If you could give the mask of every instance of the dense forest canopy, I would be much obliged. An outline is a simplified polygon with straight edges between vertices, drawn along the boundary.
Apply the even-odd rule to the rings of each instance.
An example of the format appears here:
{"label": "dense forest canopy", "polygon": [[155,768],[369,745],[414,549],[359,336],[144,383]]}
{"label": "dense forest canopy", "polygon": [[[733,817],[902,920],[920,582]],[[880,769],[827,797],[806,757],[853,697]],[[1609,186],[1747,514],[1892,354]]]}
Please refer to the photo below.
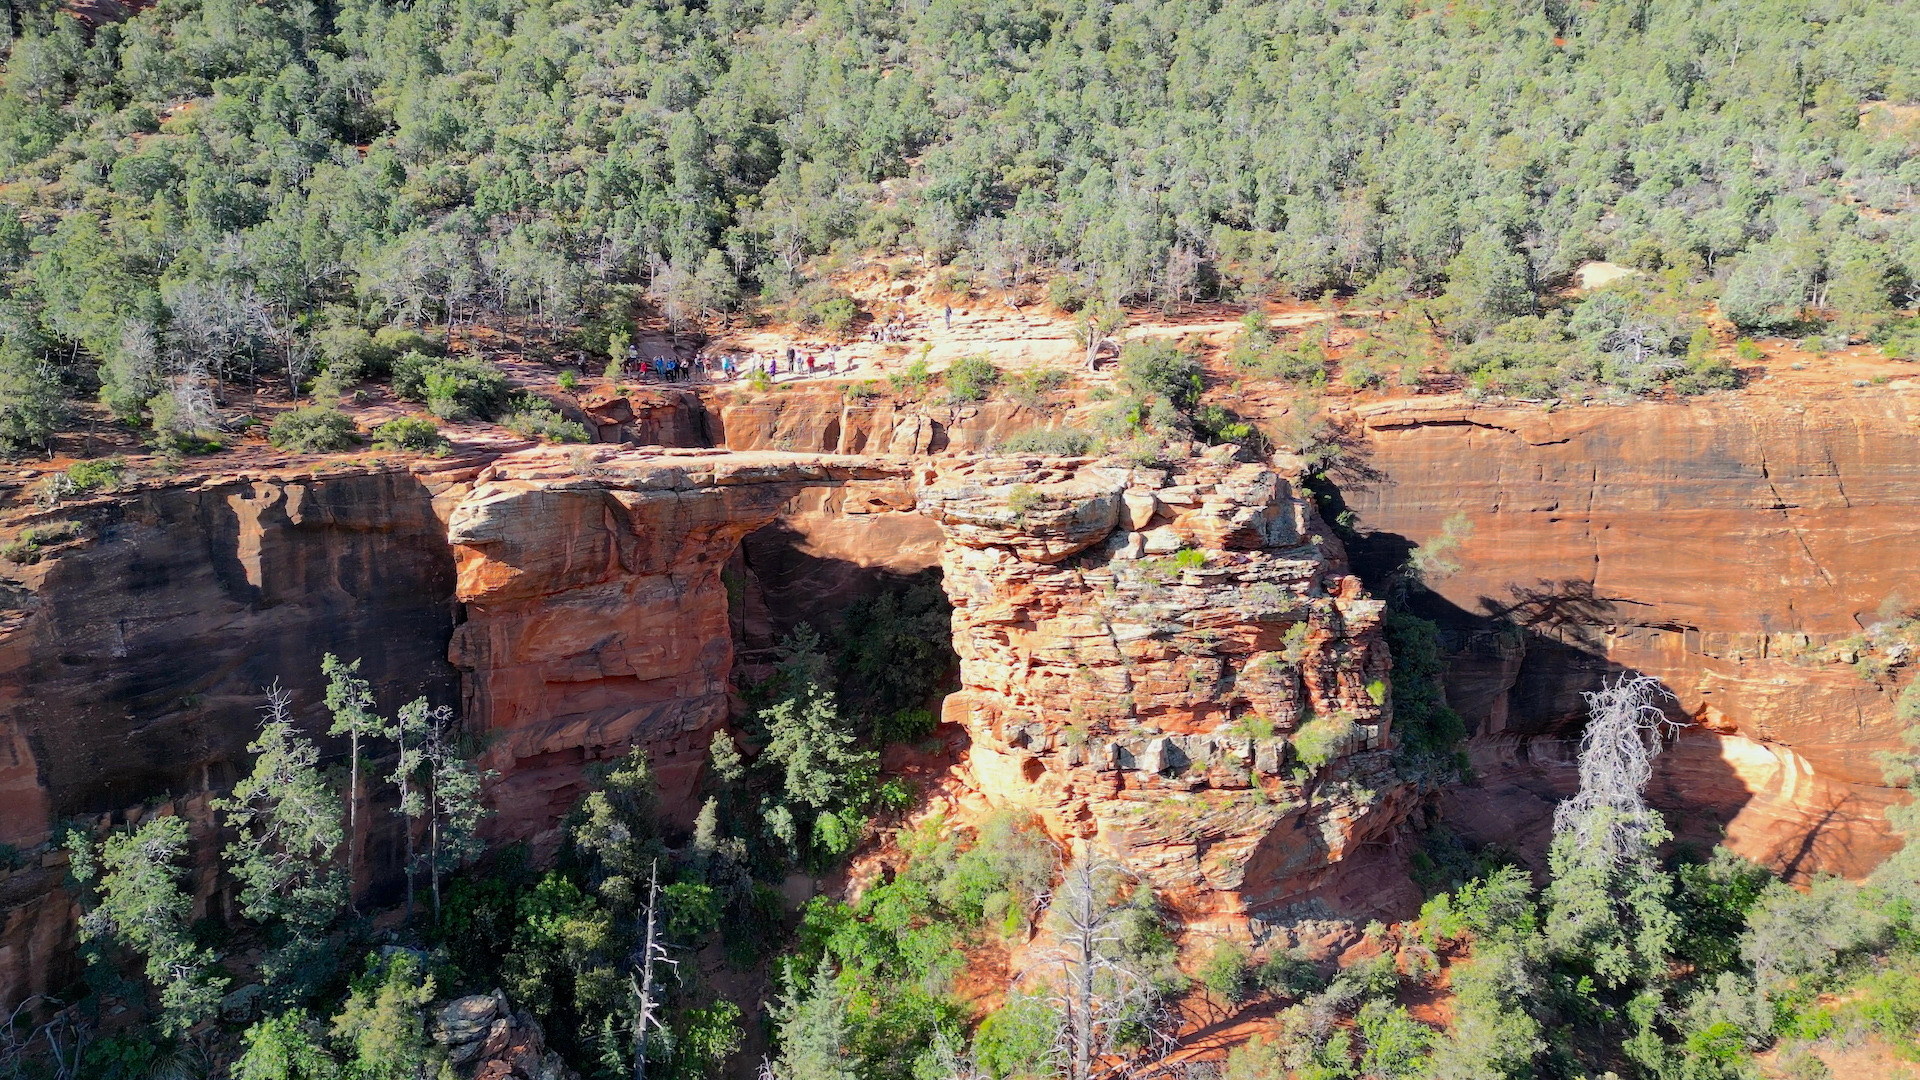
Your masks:
{"label": "dense forest canopy", "polygon": [[455,324],[502,312],[565,329],[618,318],[642,288],[676,321],[805,290],[823,255],[892,248],[953,262],[988,287],[1066,274],[1108,301],[1442,289],[1450,277],[1486,278],[1500,316],[1595,256],[1723,281],[1756,326],[1811,305],[1867,315],[1907,302],[1920,270],[1913,103],[1920,94],[1920,13],[1911,5],[1861,0],[1412,5],[1231,0],[641,3],[517,0],[310,3],[173,0],[96,29],[56,8],[14,0],[0,108],[0,250],[9,387],[56,363],[66,393],[139,399],[191,354],[216,377],[276,370],[293,383],[326,363],[325,327],[407,320]]}

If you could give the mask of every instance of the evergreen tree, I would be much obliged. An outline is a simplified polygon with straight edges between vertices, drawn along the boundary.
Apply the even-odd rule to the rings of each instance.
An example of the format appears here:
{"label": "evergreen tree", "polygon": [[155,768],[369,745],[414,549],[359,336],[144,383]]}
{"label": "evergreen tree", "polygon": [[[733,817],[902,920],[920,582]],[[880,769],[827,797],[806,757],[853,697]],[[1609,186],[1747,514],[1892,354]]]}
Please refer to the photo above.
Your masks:
{"label": "evergreen tree", "polygon": [[424,698],[418,698],[400,708],[394,724],[386,729],[387,736],[395,741],[397,749],[395,768],[388,778],[398,790],[398,803],[393,812],[404,819],[405,841],[406,911],[409,919],[414,909],[417,872],[417,822],[429,813],[427,793],[423,788],[421,772],[426,764],[427,745],[437,712],[447,708],[433,709]]}
{"label": "evergreen tree", "polygon": [[452,710],[442,707],[431,714],[425,755],[431,778],[430,853],[431,888],[436,922],[441,914],[441,876],[463,866],[485,849],[478,835],[479,824],[489,812],[480,803],[482,774],[478,768],[459,754],[452,742]]}
{"label": "evergreen tree", "polygon": [[590,877],[597,891],[617,913],[632,913],[641,902],[653,863],[665,854],[659,837],[658,800],[651,763],[645,751],[637,747],[605,774],[601,786],[583,799],[570,832],[575,846],[591,859]]}
{"label": "evergreen tree", "polygon": [[325,975],[312,969],[329,928],[347,904],[347,883],[333,862],[344,838],[340,800],[325,781],[318,765],[318,749],[293,726],[290,694],[276,685],[269,689],[261,731],[247,749],[256,755],[252,772],[238,784],[231,795],[212,804],[238,836],[225,850],[226,866],[240,884],[240,908],[250,919],[276,929],[285,938],[270,954],[263,969],[277,990],[295,991]]}
{"label": "evergreen tree", "polygon": [[316,1025],[304,1010],[297,1009],[256,1021],[244,1034],[245,1049],[232,1068],[233,1080],[337,1080],[340,1072],[338,1065],[322,1044],[315,1030]]}
{"label": "evergreen tree", "polygon": [[349,1080],[429,1080],[439,1072],[444,1054],[429,1038],[421,1012],[435,997],[435,979],[422,971],[419,961],[410,953],[398,952],[387,958],[373,958],[331,1024],[332,1040],[344,1050],[347,1060],[343,1075]]}
{"label": "evergreen tree", "polygon": [[826,965],[822,964],[814,973],[807,988],[791,988],[775,1015],[779,1027],[781,1051],[775,1075],[779,1080],[857,1080],[856,1062],[849,1051],[849,1027],[846,1003]]}
{"label": "evergreen tree", "polygon": [[218,973],[213,952],[194,943],[189,930],[193,902],[183,887],[188,871],[180,864],[189,844],[187,823],[179,817],[153,817],[131,833],[110,836],[97,854],[85,839],[75,836],[71,844],[72,872],[77,880],[90,884],[98,878],[98,903],[82,916],[78,930],[82,941],[113,940],[143,958],[147,980],[159,991],[162,1012],[161,1029],[168,1034],[181,1034],[213,1014],[228,980]]}
{"label": "evergreen tree", "polygon": [[346,735],[349,740],[349,767],[347,849],[347,879],[350,905],[358,885],[359,810],[363,800],[360,777],[362,740],[385,734],[385,724],[373,710],[374,703],[370,683],[357,677],[360,659],[344,665],[332,652],[323,657],[322,671],[328,680],[326,704],[334,720],[328,734],[335,737]]}

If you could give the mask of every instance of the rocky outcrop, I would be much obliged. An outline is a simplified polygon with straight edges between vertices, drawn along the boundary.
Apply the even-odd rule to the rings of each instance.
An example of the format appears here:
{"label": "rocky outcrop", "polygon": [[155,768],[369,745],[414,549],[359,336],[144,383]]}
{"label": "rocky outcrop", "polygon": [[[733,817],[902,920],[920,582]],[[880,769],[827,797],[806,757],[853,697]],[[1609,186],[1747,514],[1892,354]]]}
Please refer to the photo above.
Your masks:
{"label": "rocky outcrop", "polygon": [[474,1080],[578,1080],[577,1073],[567,1066],[557,1052],[547,1049],[541,1024],[526,1012],[513,1010],[506,996],[496,989],[492,994],[466,996],[455,1000],[438,1009],[432,1029],[432,1038],[446,1049],[448,1062],[458,1076]]}
{"label": "rocky outcrop", "polygon": [[716,442],[738,452],[773,450],[810,453],[915,456],[980,453],[989,450],[1011,435],[1033,429],[1058,426],[1055,410],[1021,405],[1000,399],[944,406],[880,394],[859,396],[840,386],[787,388],[756,396],[743,391],[717,391],[721,432]]}
{"label": "rocky outcrop", "polygon": [[1920,597],[1920,396],[1892,387],[1876,394],[1791,402],[1747,392],[1691,401],[1588,408],[1491,407],[1450,398],[1401,400],[1357,406],[1344,418],[1357,459],[1340,488],[1365,540],[1355,558],[1377,573],[1443,533],[1446,519],[1463,514],[1471,535],[1453,555],[1460,569],[1431,583],[1438,598],[1425,612],[1442,622],[1454,651],[1449,697],[1478,727],[1474,761],[1486,787],[1460,794],[1462,818],[1480,822],[1488,839],[1511,840],[1500,824],[1534,819],[1524,800],[1502,813],[1465,804],[1499,794],[1550,798],[1573,783],[1565,732],[1580,719],[1580,693],[1613,672],[1632,669],[1660,677],[1698,727],[1663,758],[1653,792],[1696,840],[1726,839],[1745,854],[1788,870],[1863,873],[1893,848],[1880,813],[1890,800],[1871,754],[1896,742],[1893,700],[1910,667],[1855,642],[1864,629]]}
{"label": "rocky outcrop", "polygon": [[[746,535],[778,521],[791,507],[853,519],[913,509],[916,474],[909,462],[871,459],[710,451],[622,452],[600,449],[583,458],[556,450],[510,455],[488,468],[449,520],[466,620],[454,633],[449,656],[462,674],[464,712],[469,728],[491,740],[486,763],[500,774],[487,791],[496,834],[534,840],[537,851],[552,850],[558,823],[583,792],[583,766],[644,745],[652,755],[666,811],[691,820],[694,792],[712,730],[726,717],[733,655],[727,588],[720,574]],[[883,563],[894,555],[895,530],[874,527],[866,553],[850,544],[837,551],[843,558]]]}
{"label": "rocky outcrop", "polygon": [[603,386],[587,392],[579,399],[591,440],[596,443],[621,443],[639,446],[684,447],[710,447],[717,441],[709,427],[709,415],[700,395],[692,390],[660,387],[616,388]]}
{"label": "rocky outcrop", "polygon": [[1391,768],[1387,654],[1377,635],[1381,608],[1346,571],[1344,553],[1291,482],[1268,467],[1194,460],[1161,470],[1082,460],[1038,461],[1000,458],[957,466],[920,492],[920,504],[946,531],[945,586],[952,602],[963,689],[945,699],[945,717],[971,734],[969,766],[976,785],[996,804],[1034,808],[1056,835],[1099,837],[1195,919],[1271,914],[1332,884],[1335,869],[1356,846],[1398,824],[1400,785]]}
{"label": "rocky outcrop", "polygon": [[[0,839],[25,861],[0,881],[0,1002],[58,989],[71,970],[71,905],[58,886],[63,874],[58,854],[44,849],[56,821],[68,818],[123,824],[167,801],[197,806],[232,783],[244,763],[266,686],[280,681],[315,735],[326,730],[320,662],[325,652],[359,658],[387,710],[415,695],[454,701],[456,675],[444,656],[454,619],[454,567],[440,514],[478,467],[452,458],[420,465],[347,463],[326,468],[180,477],[9,518],[3,530],[10,534],[50,519],[75,522],[74,537],[30,564],[0,563]],[[211,864],[196,886],[202,915],[213,895]]]}

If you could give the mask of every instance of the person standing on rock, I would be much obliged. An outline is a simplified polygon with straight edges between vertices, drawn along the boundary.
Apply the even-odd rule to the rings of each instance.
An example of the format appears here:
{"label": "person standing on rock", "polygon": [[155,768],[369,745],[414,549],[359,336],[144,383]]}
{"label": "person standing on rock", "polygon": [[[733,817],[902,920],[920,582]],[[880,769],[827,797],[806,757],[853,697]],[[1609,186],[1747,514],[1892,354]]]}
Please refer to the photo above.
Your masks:
{"label": "person standing on rock", "polygon": [[947,304],[944,309],[945,329],[950,332],[952,328],[953,309],[951,304]]}

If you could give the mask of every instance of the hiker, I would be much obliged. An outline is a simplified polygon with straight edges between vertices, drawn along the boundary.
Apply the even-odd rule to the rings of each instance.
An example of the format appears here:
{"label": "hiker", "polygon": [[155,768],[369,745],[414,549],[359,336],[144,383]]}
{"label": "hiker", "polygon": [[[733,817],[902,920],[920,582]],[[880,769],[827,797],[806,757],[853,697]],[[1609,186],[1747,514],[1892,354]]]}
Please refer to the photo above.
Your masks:
{"label": "hiker", "polygon": [[952,325],[953,309],[949,303],[944,308],[945,328],[951,332]]}

